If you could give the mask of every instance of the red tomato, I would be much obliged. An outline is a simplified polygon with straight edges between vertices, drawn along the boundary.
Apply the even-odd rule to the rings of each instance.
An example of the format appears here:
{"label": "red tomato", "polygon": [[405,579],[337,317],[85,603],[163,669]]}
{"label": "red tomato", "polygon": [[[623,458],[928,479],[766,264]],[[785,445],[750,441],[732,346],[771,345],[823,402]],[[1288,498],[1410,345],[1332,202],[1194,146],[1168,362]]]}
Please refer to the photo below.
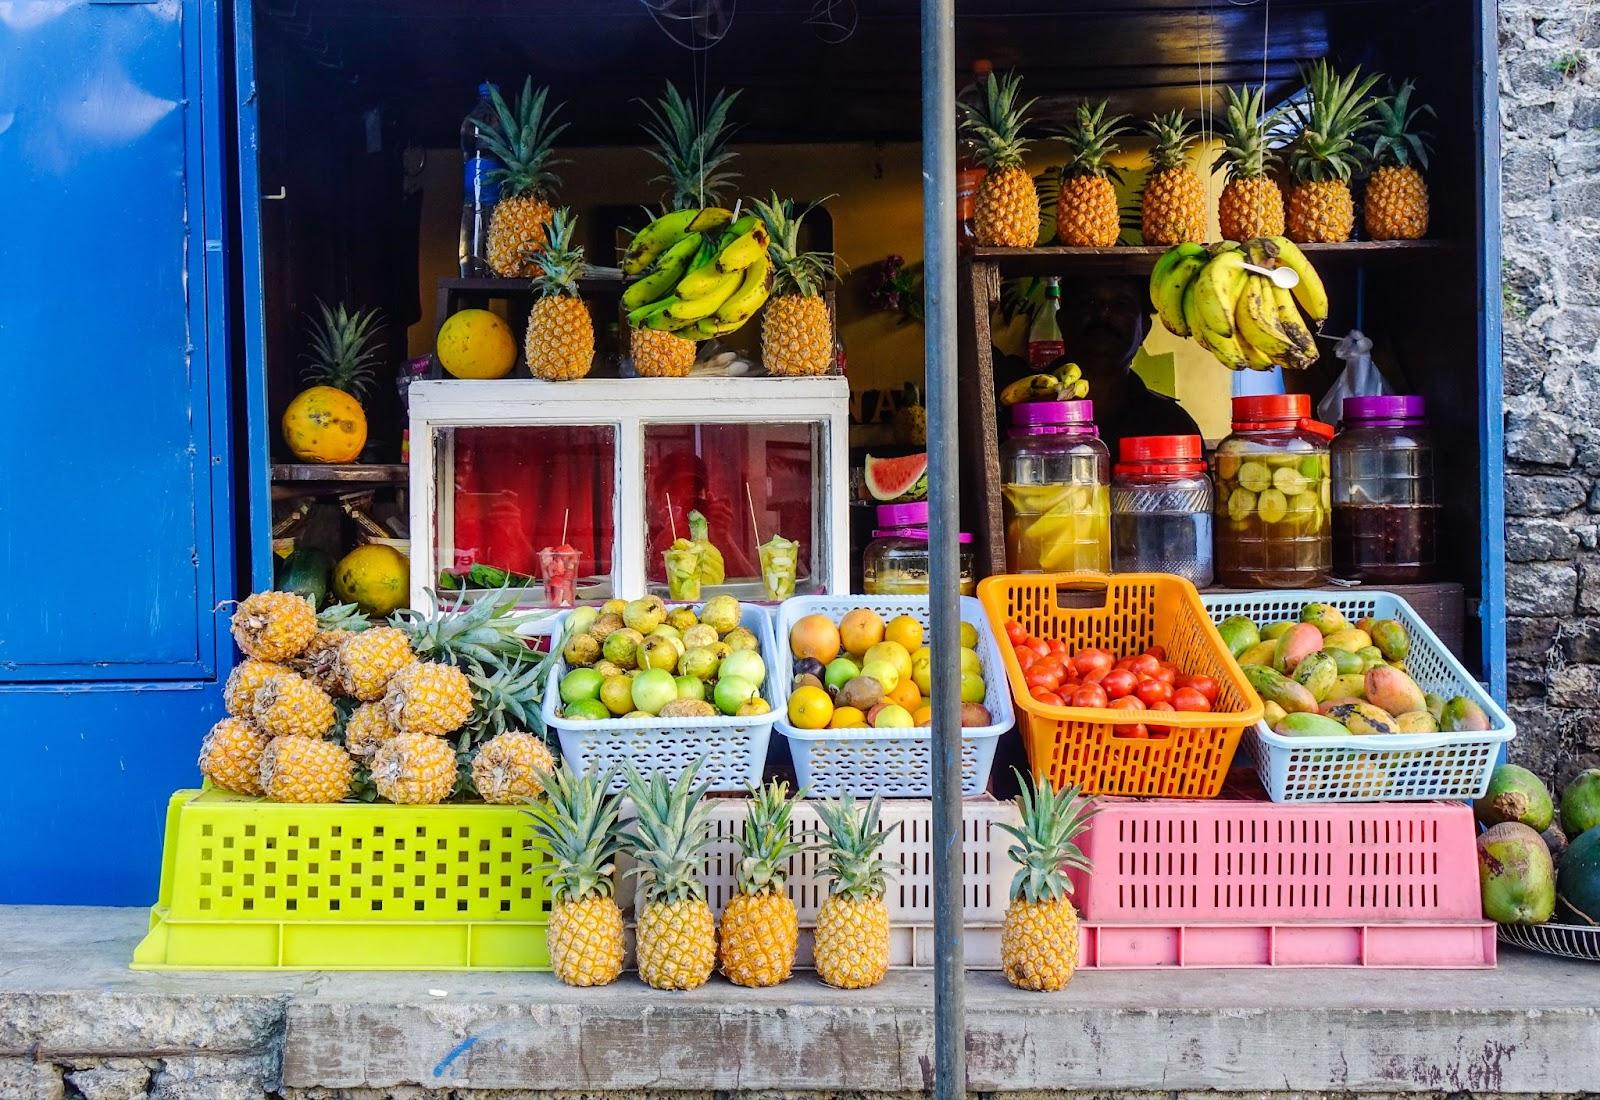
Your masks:
{"label": "red tomato", "polygon": [[1128,667],[1139,676],[1147,676],[1154,675],[1158,669],[1160,663],[1158,659],[1148,654],[1140,654],[1130,658]]}
{"label": "red tomato", "polygon": [[1177,669],[1171,665],[1160,664],[1151,675],[1156,679],[1168,685],[1174,685],[1178,675]]}
{"label": "red tomato", "polygon": [[1158,703],[1170,703],[1173,696],[1173,690],[1171,686],[1159,680],[1151,678],[1138,682],[1134,693],[1141,702],[1150,707]]}
{"label": "red tomato", "polygon": [[1136,695],[1128,695],[1118,698],[1112,699],[1109,704],[1109,709],[1118,710],[1133,710],[1144,711],[1147,707]]}
{"label": "red tomato", "polygon": [[1206,712],[1211,710],[1210,703],[1203,694],[1191,687],[1185,687],[1177,690],[1171,699],[1174,709],[1181,712]]}
{"label": "red tomato", "polygon": [[1025,684],[1031,689],[1042,687],[1047,690],[1054,691],[1059,686],[1061,679],[1059,672],[1036,667],[1027,672],[1024,677]]}
{"label": "red tomato", "polygon": [[1132,656],[1128,656],[1119,659],[1115,662],[1113,668],[1121,670],[1133,670],[1133,663],[1135,658]]}
{"label": "red tomato", "polygon": [[1137,685],[1137,678],[1133,672],[1125,668],[1115,668],[1103,675],[1099,681],[1111,699],[1115,700],[1125,697],[1131,696]]}
{"label": "red tomato", "polygon": [[[1161,712],[1172,713],[1176,710],[1171,703],[1164,701],[1148,705],[1148,711],[1154,713]],[[1147,723],[1150,734],[1165,735],[1170,733],[1172,727],[1165,725],[1160,725],[1152,723]]]}
{"label": "red tomato", "polygon": [[1109,671],[1113,666],[1113,660],[1110,654],[1106,653],[1102,650],[1087,649],[1079,652],[1072,657],[1072,666],[1081,675],[1086,676],[1094,670]]}
{"label": "red tomato", "polygon": [[1018,663],[1024,672],[1034,665],[1038,658],[1036,654],[1031,650],[1024,647],[1015,650],[1015,655]]}
{"label": "red tomato", "polygon": [[1085,683],[1074,690],[1068,704],[1077,707],[1105,709],[1109,704],[1109,700],[1105,691],[1099,684],[1091,683]]}
{"label": "red tomato", "polygon": [[1095,669],[1082,676],[1082,680],[1087,683],[1093,683],[1097,684],[1101,683],[1111,670],[1101,669]]}
{"label": "red tomato", "polygon": [[1047,643],[1040,639],[1034,638],[1027,638],[1024,643],[1027,647],[1033,651],[1037,656],[1042,657],[1049,655],[1051,651],[1050,647]]}
{"label": "red tomato", "polygon": [[1165,647],[1158,644],[1152,644],[1145,648],[1144,653],[1155,657],[1159,661],[1166,661],[1166,655]]}
{"label": "red tomato", "polygon": [[1207,698],[1209,703],[1215,704],[1219,689],[1217,682],[1213,677],[1202,675],[1180,677],[1176,686],[1191,688]]}
{"label": "red tomato", "polygon": [[1141,723],[1124,725],[1113,726],[1113,736],[1128,739],[1148,739],[1148,731],[1146,725]]}
{"label": "red tomato", "polygon": [[1065,642],[1060,639],[1052,639],[1047,644],[1051,653],[1063,656],[1066,656],[1068,652]]}
{"label": "red tomato", "polygon": [[1015,647],[1027,639],[1027,634],[1015,619],[1007,619],[1004,625],[1005,634]]}
{"label": "red tomato", "polygon": [[1055,706],[1060,706],[1064,705],[1062,698],[1054,692],[1036,687],[1032,692],[1033,698],[1040,702]]}

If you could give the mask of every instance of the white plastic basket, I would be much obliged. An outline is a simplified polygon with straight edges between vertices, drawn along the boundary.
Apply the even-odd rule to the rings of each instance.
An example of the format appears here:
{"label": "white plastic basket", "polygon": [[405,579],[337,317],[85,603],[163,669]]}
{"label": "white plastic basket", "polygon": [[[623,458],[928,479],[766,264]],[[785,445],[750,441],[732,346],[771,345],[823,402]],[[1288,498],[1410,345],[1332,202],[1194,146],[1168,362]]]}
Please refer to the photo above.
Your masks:
{"label": "white plastic basket", "polygon": [[[768,692],[778,717],[777,726],[789,742],[799,783],[817,796],[853,795],[917,798],[931,797],[932,767],[931,728],[800,730],[788,722],[786,715],[794,660],[787,639],[794,623],[808,614],[823,614],[837,622],[854,608],[870,608],[886,620],[905,613],[927,626],[929,619],[927,596],[818,596],[793,597],[777,607],[773,625],[774,655],[769,664]],[[986,687],[984,703],[991,717],[990,725],[964,728],[962,750],[962,796],[972,797],[985,793],[998,739],[1014,724],[1014,712],[1004,666],[984,609],[974,597],[961,597],[961,619],[977,628],[979,658]]]}
{"label": "white plastic basket", "polygon": [[[704,761],[698,778],[717,792],[742,792],[760,782],[779,702],[768,693],[766,697],[774,710],[761,716],[738,717],[609,719],[598,721],[570,720],[559,716],[559,683],[569,668],[560,656],[553,662],[543,701],[543,715],[546,725],[558,732],[562,754],[580,773],[593,765],[601,770],[629,763],[642,772],[657,771],[674,778],[697,761]],[[761,655],[771,668],[775,651],[768,612],[759,606],[743,604],[741,624],[759,638]],[[620,790],[626,785],[620,771],[612,783],[613,789]]]}
{"label": "white plastic basket", "polygon": [[1408,674],[1425,690],[1448,698],[1464,695],[1487,714],[1491,727],[1487,731],[1347,737],[1282,737],[1262,724],[1246,734],[1243,746],[1273,802],[1405,801],[1478,798],[1484,794],[1502,747],[1516,735],[1513,722],[1402,597],[1384,591],[1333,589],[1202,595],[1202,600],[1214,623],[1239,614],[1261,624],[1298,619],[1305,602],[1325,602],[1342,612],[1352,623],[1363,617],[1398,620],[1412,641],[1405,663]]}

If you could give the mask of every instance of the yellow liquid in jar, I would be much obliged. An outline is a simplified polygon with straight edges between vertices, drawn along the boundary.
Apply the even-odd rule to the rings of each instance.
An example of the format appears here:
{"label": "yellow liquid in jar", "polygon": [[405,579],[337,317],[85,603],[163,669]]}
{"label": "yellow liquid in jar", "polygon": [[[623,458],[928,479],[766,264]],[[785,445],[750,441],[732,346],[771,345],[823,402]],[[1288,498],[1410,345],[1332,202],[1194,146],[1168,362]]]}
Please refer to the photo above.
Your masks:
{"label": "yellow liquid in jar", "polygon": [[1006,484],[1003,488],[1008,568],[1013,572],[1110,572],[1110,494],[1108,486],[1060,484],[1038,485]]}

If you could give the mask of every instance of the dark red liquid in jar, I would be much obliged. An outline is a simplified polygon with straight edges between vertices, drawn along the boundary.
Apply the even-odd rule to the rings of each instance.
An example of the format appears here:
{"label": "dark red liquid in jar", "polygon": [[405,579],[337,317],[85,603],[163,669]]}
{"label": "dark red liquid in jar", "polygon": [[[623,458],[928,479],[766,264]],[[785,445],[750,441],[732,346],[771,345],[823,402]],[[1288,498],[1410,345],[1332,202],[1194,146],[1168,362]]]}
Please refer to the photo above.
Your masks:
{"label": "dark red liquid in jar", "polygon": [[1334,573],[1340,577],[1367,582],[1392,583],[1414,583],[1432,580],[1437,559],[1436,540],[1437,505],[1353,504],[1336,504],[1333,511]]}

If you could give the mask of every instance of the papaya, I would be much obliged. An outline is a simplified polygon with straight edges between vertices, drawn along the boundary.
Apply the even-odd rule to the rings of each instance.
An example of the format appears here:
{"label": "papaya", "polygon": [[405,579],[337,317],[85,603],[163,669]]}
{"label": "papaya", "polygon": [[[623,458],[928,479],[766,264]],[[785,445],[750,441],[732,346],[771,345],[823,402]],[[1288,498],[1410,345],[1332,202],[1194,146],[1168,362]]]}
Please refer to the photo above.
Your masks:
{"label": "papaya", "polygon": [[1340,649],[1354,653],[1367,646],[1371,645],[1371,638],[1366,632],[1355,628],[1351,628],[1334,632],[1324,638],[1323,644],[1324,648]]}
{"label": "papaya", "polygon": [[1539,777],[1527,769],[1511,764],[1500,764],[1494,768],[1485,794],[1474,802],[1474,813],[1479,822],[1489,827],[1509,821],[1515,821],[1541,833],[1551,825],[1555,813],[1550,793]]}
{"label": "papaya", "polygon": [[1325,699],[1329,699],[1341,696],[1356,701],[1365,701],[1365,683],[1364,676],[1360,674],[1346,674],[1338,677]]}
{"label": "papaya", "polygon": [[1336,648],[1325,647],[1321,652],[1328,654],[1335,660],[1339,675],[1359,675],[1365,671],[1365,664],[1360,657],[1353,652]]}
{"label": "papaya", "polygon": [[1294,737],[1350,737],[1350,731],[1339,722],[1321,715],[1306,713],[1295,713],[1287,715],[1272,726],[1273,730],[1281,736]]}
{"label": "papaya", "polygon": [[1393,662],[1404,660],[1409,653],[1410,645],[1409,635],[1401,624],[1394,620],[1381,620],[1373,624],[1369,632],[1374,644],[1382,653],[1385,660]]}
{"label": "papaya", "polygon": [[1261,639],[1275,641],[1296,624],[1290,620],[1285,620],[1266,625],[1260,628],[1259,632]]}
{"label": "papaya", "polygon": [[1320,633],[1325,636],[1349,628],[1350,624],[1342,612],[1327,603],[1313,602],[1305,604],[1301,611],[1300,621],[1317,627]]}
{"label": "papaya", "polygon": [[1253,665],[1264,666],[1270,666],[1276,653],[1278,643],[1274,640],[1266,639],[1251,647],[1238,655],[1237,660],[1241,666]]}
{"label": "papaya", "polygon": [[1356,702],[1336,705],[1327,712],[1327,716],[1343,723],[1352,734],[1363,735],[1388,735],[1397,732],[1393,716],[1371,704]]}
{"label": "papaya", "polygon": [[1468,698],[1459,695],[1452,698],[1442,706],[1439,723],[1442,732],[1463,732],[1488,730],[1489,726],[1488,717],[1480,707]]}
{"label": "papaya", "polygon": [[1425,697],[1423,691],[1407,674],[1386,665],[1379,665],[1367,670],[1364,675],[1364,696],[1369,702],[1393,715],[1425,709]]}
{"label": "papaya", "polygon": [[1235,615],[1226,619],[1216,627],[1235,659],[1261,641],[1261,635],[1254,621],[1244,616]]}
{"label": "papaya", "polygon": [[1575,841],[1585,832],[1600,826],[1600,769],[1591,768],[1581,773],[1563,792],[1561,800],[1561,820],[1563,831]]}
{"label": "papaya", "polygon": [[1438,732],[1437,722],[1431,714],[1424,709],[1400,713],[1395,716],[1396,733],[1411,734],[1434,733]]}
{"label": "papaya", "polygon": [[1538,924],[1549,920],[1554,913],[1556,892],[1555,871],[1547,848],[1539,833],[1519,822],[1502,822],[1482,833],[1476,841],[1484,915],[1489,919],[1504,924]]}
{"label": "papaya", "polygon": [[1591,828],[1573,839],[1562,857],[1556,883],[1556,903],[1558,919],[1563,922],[1593,927],[1600,924],[1600,829]]}
{"label": "papaya", "polygon": [[1306,688],[1272,669],[1264,666],[1247,666],[1244,670],[1245,675],[1264,703],[1271,702],[1278,704],[1287,713],[1303,712],[1315,713],[1317,709],[1316,700]]}
{"label": "papaya", "polygon": [[1293,670],[1292,679],[1306,688],[1319,703],[1326,698],[1338,679],[1337,664],[1333,658],[1320,650],[1305,656]]}
{"label": "papaya", "polygon": [[1281,673],[1290,674],[1306,656],[1323,648],[1323,637],[1320,631],[1311,624],[1300,623],[1293,625],[1277,639],[1277,647],[1272,666]]}

